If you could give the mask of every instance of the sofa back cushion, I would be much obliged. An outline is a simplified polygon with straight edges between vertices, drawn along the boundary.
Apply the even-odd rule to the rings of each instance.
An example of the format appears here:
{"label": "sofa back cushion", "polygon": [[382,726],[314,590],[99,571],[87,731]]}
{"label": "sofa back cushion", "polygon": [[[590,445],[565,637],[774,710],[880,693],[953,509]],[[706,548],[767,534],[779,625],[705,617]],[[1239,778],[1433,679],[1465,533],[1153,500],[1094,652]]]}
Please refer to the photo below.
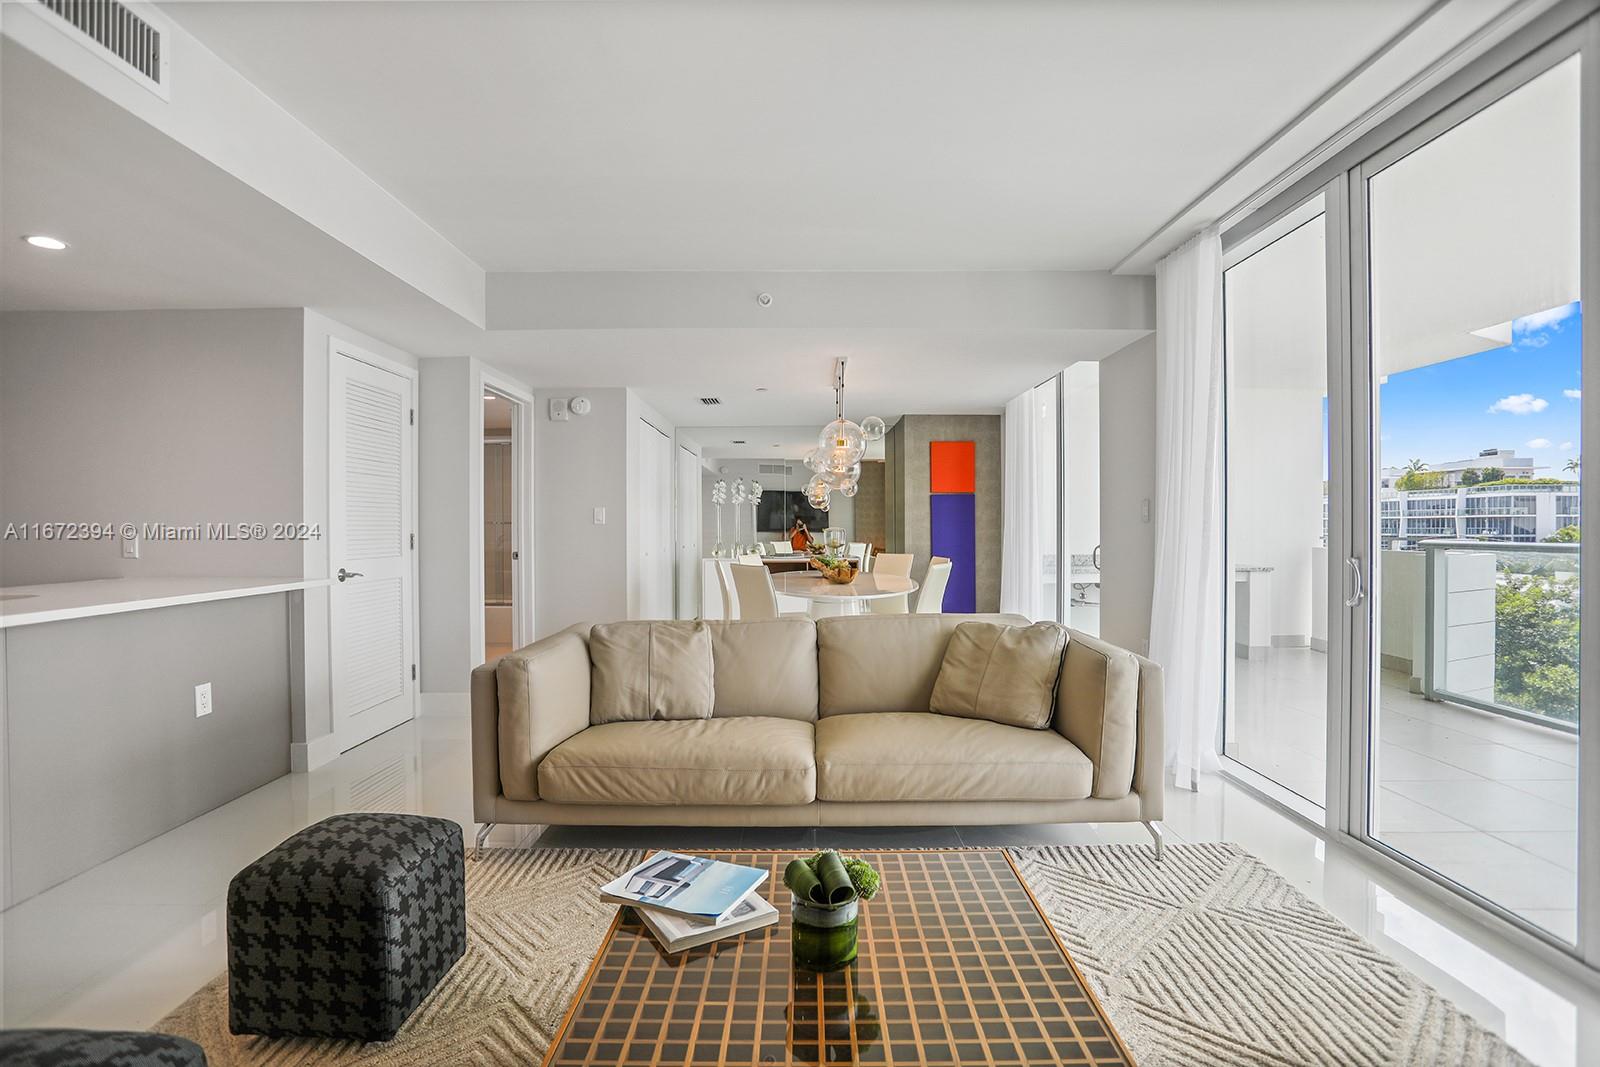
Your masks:
{"label": "sofa back cushion", "polygon": [[986,621],[1026,626],[1030,620],[1011,614],[960,615],[952,614],[847,616],[816,621],[820,716],[878,712],[929,711],[932,694],[952,633],[961,622]]}
{"label": "sofa back cushion", "polygon": [[817,719],[818,697],[818,675],[816,629],[809,619],[773,619],[707,623],[711,639],[715,676],[715,717],[768,716],[812,722]]}
{"label": "sofa back cushion", "polygon": [[1053,622],[1039,622],[1025,627],[983,622],[963,622],[952,633],[931,697],[930,708],[935,713],[985,720],[1028,729],[1042,729],[1050,725],[1067,634],[1065,628]]}
{"label": "sofa back cushion", "polygon": [[712,645],[708,628],[701,622],[635,621],[594,625],[589,635],[589,649],[592,666],[590,721],[593,726],[611,722],[710,718],[714,707]]}

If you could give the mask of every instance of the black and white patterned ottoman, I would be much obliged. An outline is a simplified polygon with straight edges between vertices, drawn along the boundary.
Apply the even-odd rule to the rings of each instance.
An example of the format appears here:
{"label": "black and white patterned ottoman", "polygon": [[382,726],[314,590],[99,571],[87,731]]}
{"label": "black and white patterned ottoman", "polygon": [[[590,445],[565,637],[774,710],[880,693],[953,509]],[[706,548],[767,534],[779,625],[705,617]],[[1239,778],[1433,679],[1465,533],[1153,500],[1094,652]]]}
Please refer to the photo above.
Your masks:
{"label": "black and white patterned ottoman", "polygon": [[460,826],[451,820],[398,814],[347,814],[330,817],[295,834],[235,876],[228,892],[229,1022],[232,1033],[285,1037],[324,1037],[369,1041],[389,1039],[465,951],[464,848]]}
{"label": "black and white patterned ottoman", "polygon": [[0,1030],[0,1063],[8,1067],[206,1067],[206,1057],[200,1046],[183,1038],[156,1033],[51,1029]]}

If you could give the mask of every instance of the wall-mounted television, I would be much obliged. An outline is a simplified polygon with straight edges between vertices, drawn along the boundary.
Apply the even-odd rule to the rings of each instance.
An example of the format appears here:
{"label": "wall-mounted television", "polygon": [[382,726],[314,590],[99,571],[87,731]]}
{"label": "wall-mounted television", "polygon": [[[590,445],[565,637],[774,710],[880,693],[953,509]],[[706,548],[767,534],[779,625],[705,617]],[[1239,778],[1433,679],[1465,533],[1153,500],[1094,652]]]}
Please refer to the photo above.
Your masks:
{"label": "wall-mounted television", "polygon": [[802,519],[813,533],[819,535],[828,524],[828,513],[812,508],[802,491],[763,491],[757,507],[757,518],[759,530],[785,532],[791,528],[796,517]]}

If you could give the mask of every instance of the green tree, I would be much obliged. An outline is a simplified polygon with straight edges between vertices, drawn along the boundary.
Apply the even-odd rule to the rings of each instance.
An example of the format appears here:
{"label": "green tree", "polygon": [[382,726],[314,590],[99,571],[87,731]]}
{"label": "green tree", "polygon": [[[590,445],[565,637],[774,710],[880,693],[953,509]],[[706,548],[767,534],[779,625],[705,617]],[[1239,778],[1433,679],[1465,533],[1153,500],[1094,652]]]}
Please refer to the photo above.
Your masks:
{"label": "green tree", "polygon": [[1409,469],[1395,481],[1394,485],[1396,489],[1404,491],[1438,488],[1444,484],[1444,473],[1423,470],[1417,471]]}
{"label": "green tree", "polygon": [[1568,460],[1563,469],[1566,471],[1575,475],[1581,476],[1581,458],[1575,457]]}
{"label": "green tree", "polygon": [[1477,469],[1467,469],[1462,472],[1459,483],[1463,486],[1473,486],[1478,484],[1481,479],[1481,472]]}
{"label": "green tree", "polygon": [[1496,638],[1495,699],[1504,704],[1571,722],[1578,721],[1578,586],[1576,578],[1555,578],[1508,574],[1496,587]]}
{"label": "green tree", "polygon": [[1554,533],[1543,540],[1550,543],[1577,543],[1581,540],[1580,535],[1580,528],[1576,525],[1568,525],[1559,529]]}

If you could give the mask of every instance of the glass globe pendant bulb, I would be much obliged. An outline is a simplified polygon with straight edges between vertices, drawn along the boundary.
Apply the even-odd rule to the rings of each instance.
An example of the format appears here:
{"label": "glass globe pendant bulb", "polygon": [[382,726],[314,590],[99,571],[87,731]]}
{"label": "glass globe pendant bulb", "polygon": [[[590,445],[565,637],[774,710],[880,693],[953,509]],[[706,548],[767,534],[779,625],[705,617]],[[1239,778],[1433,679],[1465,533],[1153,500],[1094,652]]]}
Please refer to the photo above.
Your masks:
{"label": "glass globe pendant bulb", "polygon": [[840,491],[847,499],[852,498],[858,493],[858,483],[854,479],[842,487]]}
{"label": "glass globe pendant bulb", "polygon": [[878,416],[869,416],[860,423],[860,428],[865,439],[870,442],[881,440],[887,432],[886,422]]}
{"label": "glass globe pendant bulb", "polygon": [[839,472],[845,471],[861,460],[865,453],[866,442],[861,427],[847,419],[839,418],[829,423],[819,435],[819,449],[821,458],[828,470]]}
{"label": "glass globe pendant bulb", "polygon": [[826,469],[820,449],[814,448],[806,453],[803,462],[804,466],[815,473],[821,473]]}

